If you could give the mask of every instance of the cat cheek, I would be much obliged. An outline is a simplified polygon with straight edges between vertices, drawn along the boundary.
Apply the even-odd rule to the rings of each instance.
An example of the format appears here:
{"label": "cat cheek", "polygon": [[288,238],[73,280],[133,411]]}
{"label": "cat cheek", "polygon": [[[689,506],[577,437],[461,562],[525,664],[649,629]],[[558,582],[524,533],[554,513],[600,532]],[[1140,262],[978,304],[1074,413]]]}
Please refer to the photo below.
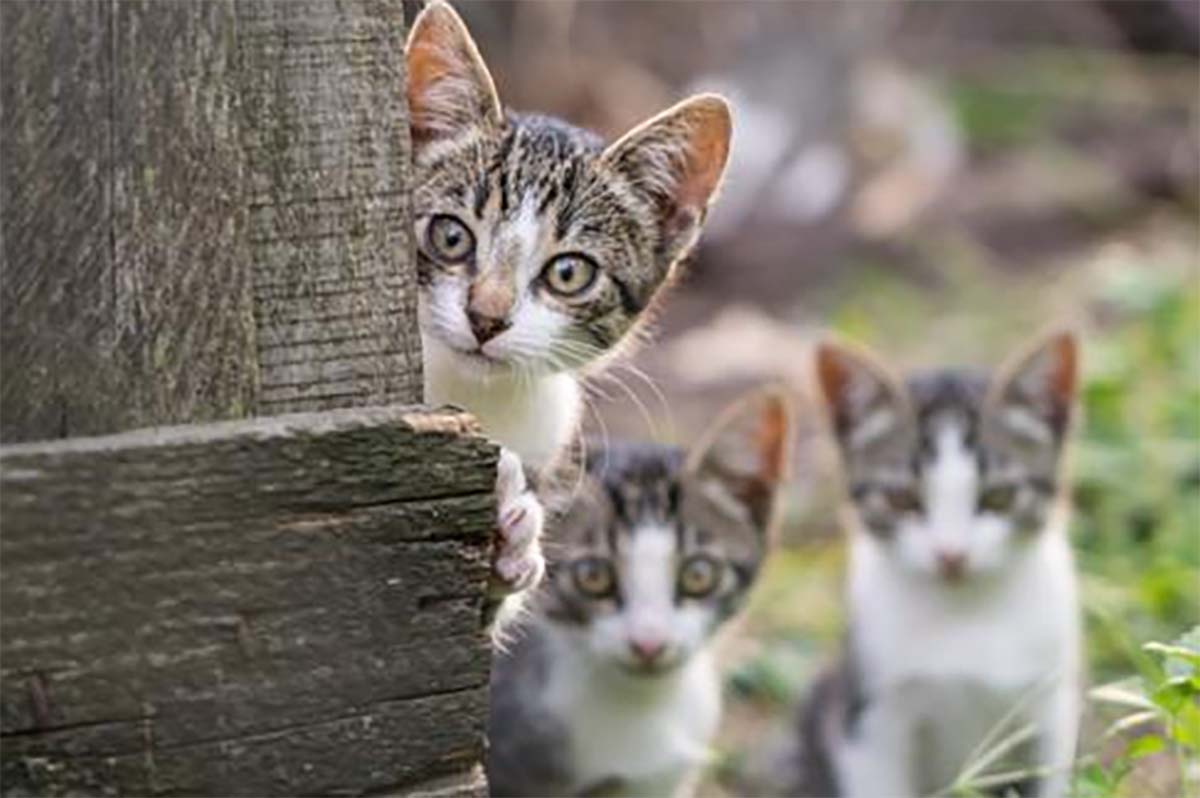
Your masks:
{"label": "cat cheek", "polygon": [[678,622],[679,633],[676,643],[680,650],[680,656],[685,658],[701,648],[707,639],[718,627],[719,621],[713,605],[706,602],[686,609],[679,613]]}
{"label": "cat cheek", "polygon": [[513,340],[519,342],[520,354],[529,359],[540,359],[557,368],[570,366],[571,347],[563,342],[567,334],[568,321],[555,310],[533,297],[530,301],[523,302],[513,317],[512,322]]}
{"label": "cat cheek", "polygon": [[894,555],[902,565],[912,570],[924,573],[934,573],[937,569],[937,560],[932,531],[910,522],[901,522],[895,525],[892,542]]}
{"label": "cat cheek", "polygon": [[627,648],[627,639],[623,617],[618,613],[613,613],[602,617],[594,617],[591,626],[588,636],[588,645],[593,654],[605,659],[619,659],[625,656]]}
{"label": "cat cheek", "polygon": [[420,306],[421,328],[449,345],[467,349],[473,348],[474,340],[464,311],[466,290],[465,282],[456,278],[443,276],[434,280],[427,290],[422,292]]}
{"label": "cat cheek", "polygon": [[980,518],[972,530],[969,557],[973,570],[989,570],[1001,566],[1007,559],[1012,549],[1015,529],[1009,518]]}

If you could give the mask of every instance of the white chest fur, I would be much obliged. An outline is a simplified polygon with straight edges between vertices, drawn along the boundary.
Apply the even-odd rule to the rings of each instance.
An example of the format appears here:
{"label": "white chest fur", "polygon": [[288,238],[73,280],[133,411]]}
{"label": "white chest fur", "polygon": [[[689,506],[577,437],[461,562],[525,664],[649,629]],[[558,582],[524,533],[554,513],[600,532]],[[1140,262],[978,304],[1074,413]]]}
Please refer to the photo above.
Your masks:
{"label": "white chest fur", "polygon": [[511,373],[467,373],[451,360],[452,356],[435,340],[424,337],[425,398],[429,404],[453,404],[464,408],[476,416],[488,436],[517,453],[524,463],[537,467],[546,466],[569,440],[578,425],[581,402],[580,388],[574,376],[568,373],[533,376],[521,376]]}
{"label": "white chest fur", "polygon": [[868,704],[856,737],[846,748],[839,769],[848,796],[916,795],[944,789],[979,759],[981,746],[992,745],[1027,724],[1033,729],[1034,763],[1052,775],[1042,781],[1041,796],[1060,796],[1073,750],[1078,713],[1080,639],[1075,577],[1067,537],[1062,529],[1047,529],[993,583],[950,587],[902,571],[876,540],[860,534],[853,541],[850,590],[854,653]]}
{"label": "white chest fur", "polygon": [[631,676],[596,663],[568,641],[559,641],[544,699],[552,712],[567,724],[571,740],[572,762],[578,790],[615,777],[621,780],[624,794],[665,796],[673,794],[689,773],[703,763],[720,718],[720,690],[718,673],[709,651],[698,652],[676,673],[653,679]]}

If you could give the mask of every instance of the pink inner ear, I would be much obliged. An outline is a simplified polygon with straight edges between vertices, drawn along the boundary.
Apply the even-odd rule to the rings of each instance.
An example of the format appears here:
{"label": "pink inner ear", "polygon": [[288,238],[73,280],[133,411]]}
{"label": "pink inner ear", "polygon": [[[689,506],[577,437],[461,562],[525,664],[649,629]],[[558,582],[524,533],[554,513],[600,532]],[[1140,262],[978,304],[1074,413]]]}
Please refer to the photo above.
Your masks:
{"label": "pink inner ear", "polygon": [[1059,336],[1052,344],[1053,355],[1053,367],[1050,387],[1052,394],[1059,403],[1067,404],[1072,401],[1075,391],[1075,385],[1077,377],[1077,349],[1073,337],[1068,334]]}
{"label": "pink inner ear", "polygon": [[412,123],[412,128],[416,131],[427,131],[433,124],[436,114],[430,111],[426,99],[437,83],[443,80],[457,78],[461,69],[447,55],[446,49],[437,42],[433,30],[430,34],[411,44],[407,60],[407,95]]}
{"label": "pink inner ear", "polygon": [[818,379],[828,402],[836,407],[842,405],[846,388],[849,381],[849,371],[840,354],[833,347],[823,344],[818,347],[816,360],[817,366]]}
{"label": "pink inner ear", "polygon": [[704,209],[722,176],[727,153],[727,140],[720,130],[714,130],[716,125],[709,124],[702,127],[698,134],[690,143],[686,160],[686,171],[679,184],[676,193],[676,203],[679,207]]}
{"label": "pink inner ear", "polygon": [[422,144],[435,137],[455,132],[461,125],[498,117],[500,111],[491,80],[462,21],[450,7],[440,3],[434,3],[427,7],[415,24],[407,44],[406,61],[407,72],[406,93],[410,110],[410,126],[417,144]]}
{"label": "pink inner ear", "polygon": [[787,411],[782,402],[774,398],[770,398],[760,420],[757,437],[757,445],[760,455],[760,478],[771,483],[779,482],[783,477],[786,459],[786,447],[788,427]]}

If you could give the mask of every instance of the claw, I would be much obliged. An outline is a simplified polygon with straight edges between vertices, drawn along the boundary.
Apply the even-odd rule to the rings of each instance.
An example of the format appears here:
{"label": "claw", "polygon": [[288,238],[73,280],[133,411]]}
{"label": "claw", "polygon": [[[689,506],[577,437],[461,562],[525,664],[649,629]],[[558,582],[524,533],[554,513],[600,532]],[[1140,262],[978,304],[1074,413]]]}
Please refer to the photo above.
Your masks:
{"label": "claw", "polygon": [[512,594],[533,588],[539,581],[545,569],[539,542],[543,521],[543,509],[537,498],[527,487],[520,459],[510,451],[503,450],[500,457],[496,487],[499,505],[499,518],[492,570],[493,591],[502,594]]}

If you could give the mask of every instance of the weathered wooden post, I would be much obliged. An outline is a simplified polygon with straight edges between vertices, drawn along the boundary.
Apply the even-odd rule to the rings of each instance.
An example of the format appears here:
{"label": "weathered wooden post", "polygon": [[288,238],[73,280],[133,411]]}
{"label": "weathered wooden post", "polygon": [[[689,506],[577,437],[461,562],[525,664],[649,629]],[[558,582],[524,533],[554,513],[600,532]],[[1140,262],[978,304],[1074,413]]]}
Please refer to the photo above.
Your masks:
{"label": "weathered wooden post", "polygon": [[182,3],[81,0],[71,3],[0,3],[0,556],[0,787],[5,794],[479,794],[490,646],[480,621],[494,508],[495,450],[458,411],[422,409],[408,182],[409,144],[403,86],[403,18],[399,0],[234,0]]}

